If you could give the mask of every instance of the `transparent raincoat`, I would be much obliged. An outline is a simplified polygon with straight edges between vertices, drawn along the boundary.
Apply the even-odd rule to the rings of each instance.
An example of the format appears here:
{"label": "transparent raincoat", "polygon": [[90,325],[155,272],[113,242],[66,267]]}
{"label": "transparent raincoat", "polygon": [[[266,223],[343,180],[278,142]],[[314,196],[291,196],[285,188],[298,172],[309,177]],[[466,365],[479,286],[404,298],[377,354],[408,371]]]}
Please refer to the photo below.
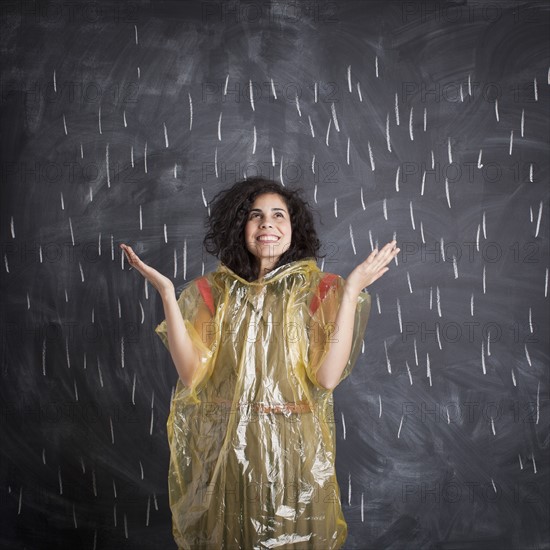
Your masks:
{"label": "transparent raincoat", "polygon": [[[347,526],[342,512],[335,470],[335,437],[332,393],[317,382],[316,373],[332,341],[339,337],[334,323],[343,292],[344,278],[320,271],[313,257],[282,265],[268,273],[261,282],[247,282],[221,262],[215,271],[195,279],[185,286],[177,300],[188,332],[200,355],[200,364],[189,387],[178,380],[167,423],[170,458],[168,485],[174,537],[179,549],[260,549],[327,550],[340,548],[347,536]],[[351,352],[341,380],[349,375],[361,350],[362,340],[370,313],[371,299],[368,292],[362,292],[357,301]],[[164,320],[154,329],[169,350],[166,325]]]}

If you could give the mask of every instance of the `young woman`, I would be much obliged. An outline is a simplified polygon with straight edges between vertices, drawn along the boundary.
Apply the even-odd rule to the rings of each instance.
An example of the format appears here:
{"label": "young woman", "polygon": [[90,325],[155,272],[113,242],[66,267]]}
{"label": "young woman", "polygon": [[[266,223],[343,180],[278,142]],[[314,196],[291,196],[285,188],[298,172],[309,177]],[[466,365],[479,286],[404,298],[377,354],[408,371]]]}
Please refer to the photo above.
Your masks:
{"label": "young woman", "polygon": [[154,329],[169,350],[179,376],[167,423],[170,450],[169,495],[175,541],[181,549],[249,549],[262,548],[324,550],[341,548],[347,535],[335,470],[335,441],[332,390],[349,374],[358,357],[372,304],[366,288],[389,270],[387,266],[399,251],[394,241],[373,252],[345,278],[320,271],[316,264],[320,246],[308,204],[294,191],[268,179],[256,178],[242,181],[213,197],[204,248],[221,260],[216,270],[189,282],[176,300],[173,282],[140,260],[128,245],[121,244],[131,264],[161,293],[166,319]]}

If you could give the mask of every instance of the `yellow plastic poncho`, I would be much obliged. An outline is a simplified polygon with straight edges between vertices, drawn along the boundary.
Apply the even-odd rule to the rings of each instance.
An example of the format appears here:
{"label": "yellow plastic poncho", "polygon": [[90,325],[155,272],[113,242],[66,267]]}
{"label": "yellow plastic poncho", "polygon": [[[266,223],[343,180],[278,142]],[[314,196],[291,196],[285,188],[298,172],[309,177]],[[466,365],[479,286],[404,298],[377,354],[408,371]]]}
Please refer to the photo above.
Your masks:
{"label": "yellow plastic poncho", "polygon": [[[170,458],[168,486],[174,538],[180,549],[260,549],[327,550],[340,548],[347,536],[347,527],[340,504],[340,493],[335,472],[335,439],[332,392],[316,382],[316,374],[331,341],[339,337],[334,323],[343,292],[344,280],[338,275],[322,273],[313,257],[281,265],[267,274],[261,282],[247,282],[221,262],[215,271],[190,281],[177,300],[188,332],[200,355],[200,364],[189,387],[178,380],[167,423]],[[351,353],[341,379],[348,376],[358,357],[370,312],[371,300],[367,291],[358,296]],[[154,329],[168,349],[166,325],[164,320]]]}

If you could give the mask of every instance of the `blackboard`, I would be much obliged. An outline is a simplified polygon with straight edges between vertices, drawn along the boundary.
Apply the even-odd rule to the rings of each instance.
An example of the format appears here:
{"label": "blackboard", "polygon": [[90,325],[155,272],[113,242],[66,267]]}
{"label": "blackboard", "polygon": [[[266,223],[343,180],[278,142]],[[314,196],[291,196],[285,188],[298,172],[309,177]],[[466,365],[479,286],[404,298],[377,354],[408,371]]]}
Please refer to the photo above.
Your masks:
{"label": "blackboard", "polygon": [[549,179],[549,8],[546,2],[338,2],[2,2],[1,89],[2,335],[1,546],[12,548],[173,548],[166,480],[168,457],[165,425],[177,374],[153,327],[164,317],[159,297],[123,259],[118,243],[130,243],[143,259],[172,278],[177,289],[218,264],[201,249],[208,200],[236,180],[260,174],[302,189],[319,212],[318,229],[326,256],[320,268],[344,276],[375,247],[396,238],[402,251],[388,273],[369,288],[374,302],[363,351],[351,376],[334,391],[337,444],[336,466],[349,533],[345,548],[549,549],[548,271]]}

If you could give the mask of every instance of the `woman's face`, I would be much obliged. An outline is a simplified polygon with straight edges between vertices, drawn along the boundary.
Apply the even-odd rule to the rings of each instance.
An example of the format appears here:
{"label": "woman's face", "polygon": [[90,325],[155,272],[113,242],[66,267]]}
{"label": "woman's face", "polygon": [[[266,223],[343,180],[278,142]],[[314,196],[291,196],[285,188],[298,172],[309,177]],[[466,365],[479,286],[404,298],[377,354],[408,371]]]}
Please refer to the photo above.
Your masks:
{"label": "woman's face", "polygon": [[247,248],[258,260],[261,268],[271,269],[277,262],[279,258],[291,245],[292,230],[290,216],[284,199],[278,193],[266,193],[256,197],[251,207],[245,228],[245,240]]}

